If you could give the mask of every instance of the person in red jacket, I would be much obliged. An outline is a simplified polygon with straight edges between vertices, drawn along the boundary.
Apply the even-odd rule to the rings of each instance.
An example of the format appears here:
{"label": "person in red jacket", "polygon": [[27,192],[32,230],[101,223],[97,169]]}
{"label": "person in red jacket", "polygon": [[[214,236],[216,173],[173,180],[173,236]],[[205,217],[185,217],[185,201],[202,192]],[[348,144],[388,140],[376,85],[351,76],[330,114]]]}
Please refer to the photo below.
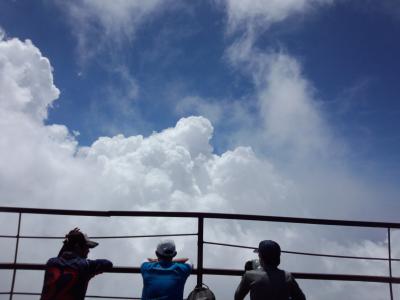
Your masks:
{"label": "person in red jacket", "polygon": [[46,268],[43,287],[41,296],[41,300],[84,300],[89,280],[96,275],[111,269],[113,265],[111,261],[104,259],[89,260],[87,257],[90,249],[96,247],[98,243],[90,240],[84,233],[80,232],[79,228],[75,228],[68,233],[61,249],[57,257],[50,258],[46,264]]}

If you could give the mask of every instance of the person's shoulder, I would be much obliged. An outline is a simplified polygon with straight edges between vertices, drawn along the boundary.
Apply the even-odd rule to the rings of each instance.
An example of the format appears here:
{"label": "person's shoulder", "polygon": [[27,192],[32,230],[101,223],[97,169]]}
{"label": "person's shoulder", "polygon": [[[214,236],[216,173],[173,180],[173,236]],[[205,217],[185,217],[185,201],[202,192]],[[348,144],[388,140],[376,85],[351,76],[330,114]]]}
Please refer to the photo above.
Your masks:
{"label": "person's shoulder", "polygon": [[141,271],[150,269],[151,268],[157,263],[155,262],[143,262],[141,265],[140,269]]}
{"label": "person's shoulder", "polygon": [[178,273],[185,277],[188,277],[191,273],[192,269],[192,265],[187,263],[181,262],[176,262],[171,266],[173,271],[178,271]]}
{"label": "person's shoulder", "polygon": [[266,273],[264,269],[256,269],[254,270],[249,270],[245,272],[245,274],[254,275],[262,275],[266,274]]}
{"label": "person's shoulder", "polygon": [[58,264],[58,263],[60,260],[60,258],[58,257],[53,257],[49,259],[48,260],[46,264],[48,266],[50,266]]}
{"label": "person's shoulder", "polygon": [[256,279],[261,277],[266,276],[266,274],[265,270],[261,269],[258,269],[254,270],[249,270],[245,272],[243,276],[246,278],[251,279]]}
{"label": "person's shoulder", "polygon": [[173,265],[177,268],[183,269],[184,270],[191,271],[192,267],[192,264],[187,263],[183,262],[177,262]]}
{"label": "person's shoulder", "polygon": [[279,271],[285,274],[286,281],[292,281],[294,280],[294,276],[288,271],[280,269],[278,269]]}

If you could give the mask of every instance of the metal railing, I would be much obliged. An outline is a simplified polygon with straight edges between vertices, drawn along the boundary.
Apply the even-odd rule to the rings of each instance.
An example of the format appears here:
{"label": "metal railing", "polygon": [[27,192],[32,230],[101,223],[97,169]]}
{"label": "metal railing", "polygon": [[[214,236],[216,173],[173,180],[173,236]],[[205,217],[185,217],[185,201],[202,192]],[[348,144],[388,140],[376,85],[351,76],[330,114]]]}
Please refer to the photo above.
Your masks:
{"label": "metal railing", "polygon": [[[190,212],[144,211],[102,211],[49,209],[6,207],[0,207],[0,212],[18,214],[17,235],[0,235],[0,238],[15,238],[16,240],[13,262],[7,263],[0,263],[0,269],[8,269],[13,271],[10,291],[0,293],[9,295],[11,300],[14,295],[41,295],[37,293],[19,292],[14,291],[15,285],[16,270],[45,270],[45,264],[18,263],[19,239],[60,239],[64,237],[48,236],[31,236],[21,235],[21,222],[23,214],[29,214],[102,217],[157,217],[192,218],[197,219],[197,233],[171,234],[143,235],[108,236],[92,237],[99,239],[122,238],[160,237],[175,236],[197,236],[197,267],[191,271],[197,276],[197,285],[201,285],[203,281],[203,275],[241,276],[244,270],[209,268],[203,268],[203,249],[205,244],[250,249],[255,249],[254,247],[214,242],[204,240],[204,219],[236,220],[272,222],[304,224],[375,228],[382,228],[387,230],[388,246],[388,257],[380,257],[350,256],[318,253],[287,251],[281,252],[291,254],[324,257],[384,261],[388,263],[388,270],[389,276],[377,276],[353,274],[305,273],[293,272],[294,277],[298,279],[351,281],[387,283],[389,287],[390,299],[393,300],[393,284],[400,283],[400,277],[392,277],[392,261],[400,262],[399,258],[392,258],[391,249],[391,229],[400,229],[400,223],[356,221],[325,219],[320,219],[238,214]],[[115,273],[140,273],[140,267],[114,267],[108,272]],[[90,298],[140,299],[141,298],[86,295]]]}

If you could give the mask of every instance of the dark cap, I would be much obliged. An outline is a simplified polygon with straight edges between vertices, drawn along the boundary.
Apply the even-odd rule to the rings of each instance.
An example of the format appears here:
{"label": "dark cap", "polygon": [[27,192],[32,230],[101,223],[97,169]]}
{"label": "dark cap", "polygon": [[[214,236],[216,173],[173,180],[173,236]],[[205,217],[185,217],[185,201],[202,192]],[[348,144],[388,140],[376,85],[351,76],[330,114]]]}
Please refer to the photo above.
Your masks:
{"label": "dark cap", "polygon": [[279,266],[280,262],[281,249],[279,245],[279,244],[274,241],[270,240],[264,240],[259,243],[259,244],[258,248],[254,250],[255,253],[259,253],[259,255],[267,265]]}
{"label": "dark cap", "polygon": [[87,235],[81,232],[80,232],[79,228],[74,228],[76,229],[71,230],[66,236],[64,243],[72,245],[77,244],[81,245],[85,245],[90,248],[93,248],[97,246],[99,244],[89,239]]}

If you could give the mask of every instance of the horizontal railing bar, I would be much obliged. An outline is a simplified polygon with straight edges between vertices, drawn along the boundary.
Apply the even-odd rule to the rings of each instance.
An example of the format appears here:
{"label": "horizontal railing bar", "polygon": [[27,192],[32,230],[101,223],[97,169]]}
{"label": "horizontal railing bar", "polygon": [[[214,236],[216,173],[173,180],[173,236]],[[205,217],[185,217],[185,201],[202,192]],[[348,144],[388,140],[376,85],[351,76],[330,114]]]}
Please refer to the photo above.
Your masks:
{"label": "horizontal railing bar", "polygon": [[[140,297],[129,297],[113,296],[109,296],[91,295],[85,295],[85,298],[95,298],[114,299],[130,299],[134,300],[141,299]],[[13,292],[14,295],[25,295],[40,296],[41,294],[41,293],[23,292]],[[8,294],[9,296],[10,292],[0,292],[0,294]]]}
{"label": "horizontal railing bar", "polygon": [[[390,260],[387,258],[375,257],[353,256],[326,254],[315,253],[292,251],[282,250],[282,253],[300,255],[322,257],[341,258],[350,259],[371,260],[386,261]],[[195,233],[188,233],[186,234],[170,234],[148,235],[139,235],[117,236],[99,236],[91,237],[94,239],[112,239],[135,238],[167,237],[184,236],[195,236],[199,234]],[[249,249],[253,250],[257,248],[255,247],[246,246],[231,244],[223,243],[219,243],[204,241],[204,244],[223,246],[238,248]],[[19,236],[20,239],[63,239],[66,237],[57,236]],[[8,235],[0,235],[0,238],[16,238],[16,236]],[[400,259],[392,258],[391,261],[400,261]]]}
{"label": "horizontal railing bar", "polygon": [[85,298],[99,298],[116,299],[131,299],[135,300],[139,299],[138,300],[143,299],[140,297],[115,297],[107,296],[91,295],[86,295]]}
{"label": "horizontal railing bar", "polygon": [[[301,255],[312,256],[323,257],[340,258],[353,259],[370,260],[389,261],[389,258],[374,257],[352,256],[339,255],[327,254],[312,253],[306,252],[301,252],[282,250],[281,252],[283,253]],[[237,248],[252,249],[257,249],[256,247],[252,247],[239,245],[232,244],[220,243],[210,242],[204,241],[204,244],[206,244],[224,246]],[[393,259],[392,257],[391,261],[400,261],[400,259]]]}
{"label": "horizontal railing bar", "polygon": [[0,207],[0,212],[18,213],[33,214],[37,214],[60,215],[64,215],[83,216],[106,217],[110,217],[110,213],[107,211],[99,211],[81,210],[77,210],[55,209],[51,209],[31,208],[9,207]]}
{"label": "horizontal railing bar", "polygon": [[[292,272],[291,274],[297,279],[325,280],[338,281],[352,281],[369,282],[373,282],[390,283],[388,282],[396,283],[400,283],[400,277],[392,277],[392,278],[384,276],[357,275],[347,274],[332,274],[324,273],[326,274],[318,273],[310,273]],[[211,275],[239,276],[243,275],[244,271],[240,270],[222,269],[218,269],[204,268],[204,274]]]}
{"label": "horizontal railing bar", "polygon": [[[400,283],[400,277],[375,276],[365,275],[340,274],[318,273],[307,273],[293,272],[293,277],[300,279],[322,280],[343,281],[358,281],[363,282]],[[16,264],[8,263],[0,263],[0,269],[34,270],[45,270],[46,265],[40,264],[26,264],[20,263]],[[244,270],[231,269],[227,269],[203,268],[203,274],[208,275],[238,276],[243,276]],[[108,273],[140,273],[140,267],[113,267],[112,270],[105,272]],[[196,269],[192,270],[192,274],[197,274],[198,272]]]}
{"label": "horizontal railing bar", "polygon": [[90,238],[93,239],[114,239],[135,238],[142,238],[161,237],[169,237],[188,236],[196,236],[199,234],[195,233],[179,233],[177,234],[163,234],[145,235],[136,235],[118,236],[94,236]]}
{"label": "horizontal railing bar", "polygon": [[[15,264],[11,263],[0,263],[0,269],[7,269],[28,270],[44,270],[46,269],[46,265],[42,264],[24,263],[19,263]],[[106,272],[110,273],[140,273],[140,268],[138,267],[114,267],[110,270]]]}
{"label": "horizontal railing bar", "polygon": [[[164,237],[188,236],[196,236],[199,234],[195,233],[184,233],[180,234],[166,234],[144,235],[140,235],[108,236],[91,236],[91,239],[116,239],[133,238]],[[20,235],[19,238],[22,239],[65,239],[65,236],[36,236]],[[0,238],[16,238],[16,236],[8,235],[0,235]]]}
{"label": "horizontal railing bar", "polygon": [[[376,257],[354,256],[336,255],[330,254],[326,254],[303,252],[282,250],[282,253],[300,255],[322,257],[341,258],[350,259],[371,260],[386,261],[390,260],[387,258]],[[139,235],[117,236],[97,236],[91,238],[93,239],[113,239],[136,238],[166,237],[187,236],[195,236],[199,234],[195,233],[188,233],[186,234],[170,234],[148,235]],[[219,243],[204,241],[204,244],[223,246],[238,248],[249,249],[253,250],[257,248],[255,247],[246,246],[231,244],[223,243]],[[66,237],[56,236],[19,236],[20,239],[63,239]],[[8,235],[0,235],[0,238],[16,238],[16,236]],[[400,261],[400,259],[392,258],[391,261]]]}
{"label": "horizontal railing bar", "polygon": [[22,213],[37,214],[62,215],[87,216],[102,217],[110,217],[114,216],[127,217],[169,217],[192,218],[199,218],[224,219],[237,220],[260,221],[295,223],[321,225],[351,226],[358,227],[392,228],[400,229],[400,223],[382,222],[357,221],[326,219],[307,218],[289,217],[241,214],[209,213],[201,212],[184,212],[150,211],[101,211],[79,210],[51,209],[30,208],[8,207],[0,207],[0,212]]}

